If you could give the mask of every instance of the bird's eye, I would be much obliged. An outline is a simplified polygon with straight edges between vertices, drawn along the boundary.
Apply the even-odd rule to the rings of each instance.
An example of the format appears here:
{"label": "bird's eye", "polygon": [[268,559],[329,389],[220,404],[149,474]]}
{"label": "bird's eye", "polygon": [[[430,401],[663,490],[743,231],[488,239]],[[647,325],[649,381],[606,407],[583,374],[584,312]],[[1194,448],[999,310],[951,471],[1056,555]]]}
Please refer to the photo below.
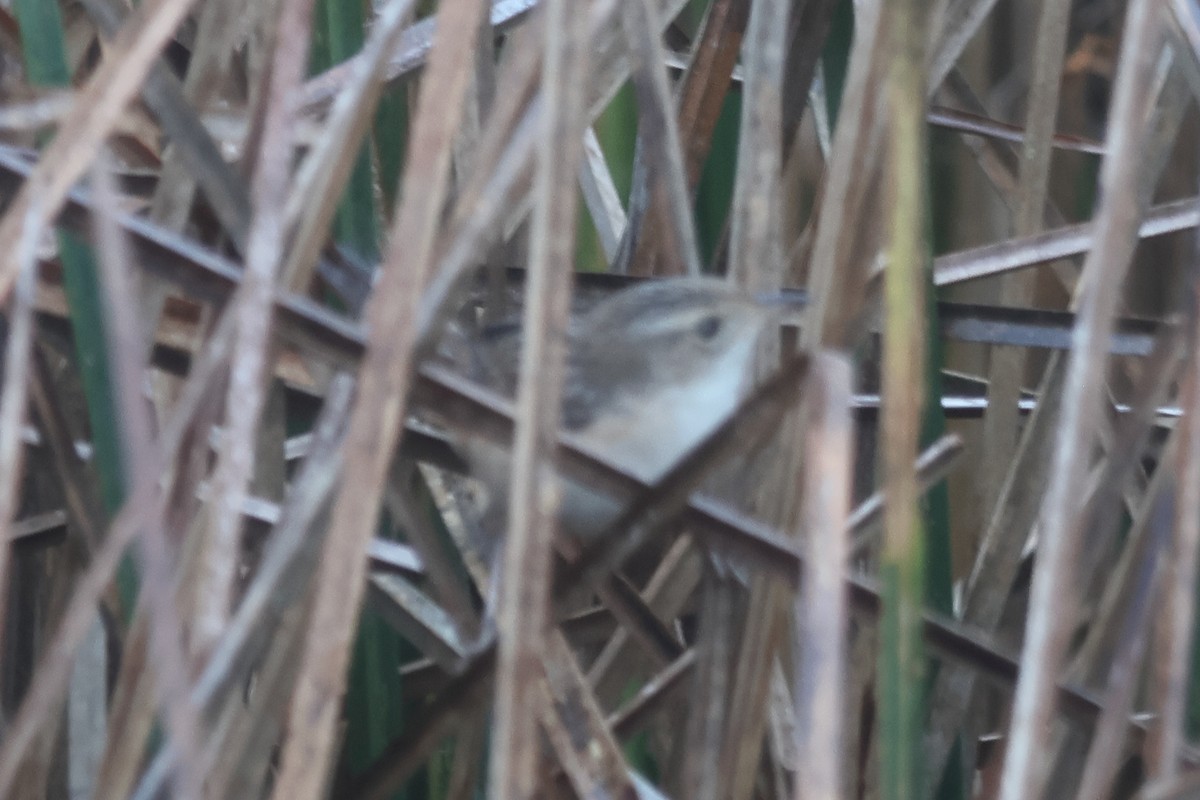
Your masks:
{"label": "bird's eye", "polygon": [[721,328],[721,319],[715,315],[710,315],[701,319],[696,326],[696,332],[702,339],[709,340],[713,339],[719,332]]}

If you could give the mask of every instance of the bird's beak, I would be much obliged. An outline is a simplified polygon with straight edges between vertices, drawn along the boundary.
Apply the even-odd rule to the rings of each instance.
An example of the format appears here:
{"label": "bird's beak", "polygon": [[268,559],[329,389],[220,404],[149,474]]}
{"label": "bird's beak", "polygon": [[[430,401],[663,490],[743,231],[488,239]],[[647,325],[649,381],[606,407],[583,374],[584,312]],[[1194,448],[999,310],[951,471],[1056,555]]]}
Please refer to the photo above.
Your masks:
{"label": "bird's beak", "polygon": [[778,307],[788,310],[801,310],[808,305],[809,297],[807,289],[783,289],[778,291],[760,293],[754,296],[755,302],[765,307]]}
{"label": "bird's beak", "polygon": [[770,312],[779,324],[799,325],[808,302],[809,298],[807,290],[801,289],[785,289],[778,291],[760,293],[754,296],[755,302],[761,307]]}

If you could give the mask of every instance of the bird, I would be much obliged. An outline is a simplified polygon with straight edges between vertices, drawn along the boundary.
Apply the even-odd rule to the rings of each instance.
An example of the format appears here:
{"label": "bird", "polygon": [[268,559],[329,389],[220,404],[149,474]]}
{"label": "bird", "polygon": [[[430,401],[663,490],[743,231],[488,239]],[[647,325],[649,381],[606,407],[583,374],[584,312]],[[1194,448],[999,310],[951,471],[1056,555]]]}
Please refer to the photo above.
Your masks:
{"label": "bird", "polygon": [[[561,427],[581,438],[606,460],[647,484],[654,484],[727,419],[753,388],[757,355],[766,337],[777,332],[782,313],[779,306],[761,300],[718,278],[688,277],[641,281],[598,302],[570,324],[561,409]],[[519,323],[500,323],[482,328],[470,342],[468,376],[510,399],[516,393],[522,332]],[[475,480],[484,487],[479,510],[493,529],[503,530],[511,462],[511,452],[491,441],[469,435],[458,444]],[[620,503],[600,492],[567,480],[559,517],[559,533],[585,543],[609,528],[621,511]]]}

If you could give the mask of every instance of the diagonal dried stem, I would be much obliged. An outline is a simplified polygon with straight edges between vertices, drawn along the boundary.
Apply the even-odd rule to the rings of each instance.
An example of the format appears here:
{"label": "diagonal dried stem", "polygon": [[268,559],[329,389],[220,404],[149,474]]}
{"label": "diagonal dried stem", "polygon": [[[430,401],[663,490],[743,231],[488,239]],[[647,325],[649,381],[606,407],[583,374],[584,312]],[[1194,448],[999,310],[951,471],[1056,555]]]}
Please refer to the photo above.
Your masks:
{"label": "diagonal dried stem", "polygon": [[575,792],[582,797],[638,797],[630,776],[630,769],[595,697],[577,664],[567,641],[559,630],[549,632],[543,660],[545,675],[541,688],[540,716],[548,738]]}
{"label": "diagonal dried stem", "polygon": [[[251,666],[260,659],[271,643],[273,633],[283,625],[285,615],[302,601],[308,580],[315,568],[321,547],[321,534],[312,530],[329,498],[342,465],[342,442],[353,392],[353,381],[343,374],[332,381],[321,416],[314,429],[309,455],[295,480],[257,574],[193,685],[190,698],[207,716],[215,715],[219,706],[230,694],[229,689],[244,678]],[[178,753],[168,746],[160,752],[135,793],[138,798],[156,798],[169,776]],[[210,739],[209,748],[219,753],[223,745],[223,734],[219,732]],[[235,703],[240,702],[237,692],[231,693]]]}
{"label": "diagonal dried stem", "polygon": [[862,207],[870,190],[881,139],[879,117],[885,59],[881,56],[886,33],[878,7],[864,6],[855,23],[855,36],[842,103],[844,109],[837,127],[827,168],[820,209],[816,222],[809,288],[816,300],[803,334],[803,343],[810,348],[819,344],[834,347],[848,346],[852,337],[851,319],[856,315],[866,277],[866,266],[853,262],[855,244],[861,235]]}
{"label": "diagonal dried stem", "polygon": [[[154,674],[153,683],[173,740],[183,755],[180,780],[182,796],[200,798],[202,782],[198,753],[201,730],[199,716],[186,697],[187,660],[181,635],[184,629],[175,600],[169,542],[161,518],[146,526],[139,541],[142,569],[142,595],[138,609],[149,618],[148,650]],[[129,260],[125,239],[109,213],[103,210],[96,217],[99,260],[102,272],[106,320],[111,320],[106,332],[122,446],[125,469],[128,475],[154,474],[150,419],[140,388],[142,384],[141,336],[133,319],[120,313],[122,299],[135,296],[128,271]],[[92,178],[100,210],[116,206],[116,196],[107,161],[102,159]]]}

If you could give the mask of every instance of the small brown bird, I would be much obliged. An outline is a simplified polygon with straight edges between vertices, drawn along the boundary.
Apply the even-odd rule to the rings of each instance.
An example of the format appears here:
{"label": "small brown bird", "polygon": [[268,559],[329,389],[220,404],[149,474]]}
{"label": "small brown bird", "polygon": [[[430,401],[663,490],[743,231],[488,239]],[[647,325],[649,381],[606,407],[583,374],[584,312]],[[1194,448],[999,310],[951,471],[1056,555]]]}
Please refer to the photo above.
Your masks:
{"label": "small brown bird", "polygon": [[[755,300],[720,279],[682,278],[639,283],[599,302],[571,326],[563,399],[562,427],[585,438],[601,455],[645,482],[655,482],[726,419],[753,387],[755,355],[764,335],[777,327],[781,311]],[[472,345],[473,377],[511,398],[516,390],[520,342],[519,325],[501,325],[484,331]],[[568,481],[562,505],[561,532],[584,540],[605,529],[621,510],[612,498]],[[487,490],[486,514],[502,521],[511,459],[510,451],[478,438],[459,443],[474,475]]]}

